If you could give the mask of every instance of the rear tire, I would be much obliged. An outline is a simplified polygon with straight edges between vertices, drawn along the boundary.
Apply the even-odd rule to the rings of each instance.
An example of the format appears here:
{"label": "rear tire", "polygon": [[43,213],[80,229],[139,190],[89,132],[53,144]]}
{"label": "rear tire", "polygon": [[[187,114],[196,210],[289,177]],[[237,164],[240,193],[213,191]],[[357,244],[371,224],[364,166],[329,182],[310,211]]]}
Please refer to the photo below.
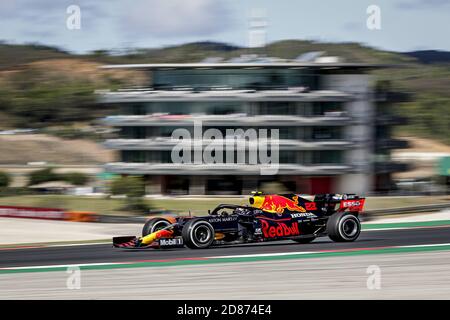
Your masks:
{"label": "rear tire", "polygon": [[361,230],[361,225],[359,220],[357,216],[344,212],[334,213],[328,220],[326,229],[330,239],[336,242],[351,242],[355,240],[359,237]]}
{"label": "rear tire", "polygon": [[170,225],[171,223],[167,220],[163,218],[152,218],[147,221],[144,225],[144,226],[142,230],[142,236],[144,237],[154,232],[162,229]]}
{"label": "rear tire", "polygon": [[314,237],[309,237],[293,239],[292,240],[300,244],[306,244],[310,243],[316,239],[316,237],[312,236]]}
{"label": "rear tire", "polygon": [[182,237],[185,245],[192,249],[204,249],[209,247],[213,243],[215,236],[215,232],[213,226],[207,221],[202,219],[198,219],[194,218],[194,219],[188,221],[184,226],[182,230]]}

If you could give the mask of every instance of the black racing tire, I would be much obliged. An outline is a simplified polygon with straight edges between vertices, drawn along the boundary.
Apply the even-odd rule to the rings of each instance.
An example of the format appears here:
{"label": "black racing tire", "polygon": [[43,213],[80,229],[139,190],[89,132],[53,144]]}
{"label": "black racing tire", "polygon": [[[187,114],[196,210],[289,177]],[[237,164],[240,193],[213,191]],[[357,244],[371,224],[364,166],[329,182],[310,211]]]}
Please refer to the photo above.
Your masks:
{"label": "black racing tire", "polygon": [[361,230],[361,224],[358,217],[352,214],[345,212],[339,212],[334,214],[328,219],[327,223],[326,230],[330,239],[336,242],[350,242],[354,241],[359,237]]}
{"label": "black racing tire", "polygon": [[291,239],[294,241],[300,244],[306,244],[310,243],[316,239],[316,237],[314,236],[310,237],[304,237]]}
{"label": "black racing tire", "polygon": [[161,218],[152,218],[147,221],[144,225],[142,231],[142,235],[143,237],[158,230],[160,230],[166,227],[171,224],[167,219]]}
{"label": "black racing tire", "polygon": [[204,249],[209,247],[213,243],[215,236],[215,231],[213,226],[207,221],[203,219],[199,218],[195,218],[188,221],[183,227],[182,232],[182,236],[184,244],[189,248],[194,249]]}

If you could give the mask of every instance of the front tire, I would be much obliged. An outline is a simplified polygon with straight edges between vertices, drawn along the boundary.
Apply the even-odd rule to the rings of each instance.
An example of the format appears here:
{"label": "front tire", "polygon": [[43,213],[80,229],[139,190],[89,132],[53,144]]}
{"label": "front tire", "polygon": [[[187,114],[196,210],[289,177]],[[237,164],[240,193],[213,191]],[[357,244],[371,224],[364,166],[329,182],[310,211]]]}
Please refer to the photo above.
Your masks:
{"label": "front tire", "polygon": [[184,242],[186,246],[192,249],[204,249],[209,247],[213,243],[215,236],[215,232],[213,227],[208,221],[201,219],[192,219],[187,222],[184,226],[182,230],[182,237]]}
{"label": "front tire", "polygon": [[162,229],[170,225],[171,223],[167,220],[163,218],[152,218],[147,221],[144,225],[144,226],[142,230],[142,236],[144,237],[154,232]]}
{"label": "front tire", "polygon": [[350,242],[354,241],[359,237],[361,230],[361,224],[357,216],[344,212],[334,213],[328,220],[327,223],[327,232],[330,239],[336,242]]}

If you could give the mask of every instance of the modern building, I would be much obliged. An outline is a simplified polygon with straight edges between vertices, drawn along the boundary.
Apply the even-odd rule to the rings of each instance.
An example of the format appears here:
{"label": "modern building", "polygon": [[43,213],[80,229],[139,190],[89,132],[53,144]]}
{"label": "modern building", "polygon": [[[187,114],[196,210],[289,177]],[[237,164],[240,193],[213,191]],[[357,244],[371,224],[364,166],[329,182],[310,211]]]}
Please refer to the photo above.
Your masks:
{"label": "modern building", "polygon": [[[120,162],[106,164],[105,171],[126,175],[144,175],[150,194],[246,194],[261,187],[266,182],[279,181],[289,189],[300,193],[351,192],[362,194],[390,189],[391,185],[390,173],[406,169],[405,165],[390,161],[391,148],[407,147],[405,142],[392,139],[390,127],[404,121],[392,115],[388,91],[381,86],[375,87],[368,72],[378,66],[359,63],[343,63],[333,59],[306,61],[245,57],[224,62],[112,65],[102,66],[109,69],[120,68],[138,69],[148,72],[148,87],[139,89],[124,89],[116,91],[104,91],[100,93],[100,103],[119,105],[120,114],[107,117],[104,122],[119,129],[118,137],[105,142],[106,146],[119,152]],[[212,164],[204,163],[173,163],[171,153],[177,142],[171,138],[174,129],[183,128],[192,133],[194,123],[201,121],[204,131],[213,128],[225,133],[227,129],[279,129],[279,169],[277,175],[261,175],[261,164],[241,163]],[[194,145],[196,141],[192,139],[185,142]],[[202,148],[206,147],[203,139]]]}

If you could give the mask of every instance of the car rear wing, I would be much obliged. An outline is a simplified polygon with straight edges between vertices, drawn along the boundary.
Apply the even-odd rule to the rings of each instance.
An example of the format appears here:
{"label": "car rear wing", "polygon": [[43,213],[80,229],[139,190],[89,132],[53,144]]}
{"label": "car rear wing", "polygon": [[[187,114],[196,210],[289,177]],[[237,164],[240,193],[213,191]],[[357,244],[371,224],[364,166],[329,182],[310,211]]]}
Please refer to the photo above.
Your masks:
{"label": "car rear wing", "polygon": [[359,212],[363,211],[363,209],[365,202],[365,198],[360,198],[356,199],[352,199],[342,200],[340,201],[340,205],[338,211],[347,211],[345,210],[352,212]]}
{"label": "car rear wing", "polygon": [[363,211],[363,209],[365,202],[365,198],[358,196],[354,194],[319,194],[315,196],[314,201],[318,203],[325,203],[326,206],[330,206],[336,209],[335,210],[340,212],[344,211],[355,212],[359,212]]}

